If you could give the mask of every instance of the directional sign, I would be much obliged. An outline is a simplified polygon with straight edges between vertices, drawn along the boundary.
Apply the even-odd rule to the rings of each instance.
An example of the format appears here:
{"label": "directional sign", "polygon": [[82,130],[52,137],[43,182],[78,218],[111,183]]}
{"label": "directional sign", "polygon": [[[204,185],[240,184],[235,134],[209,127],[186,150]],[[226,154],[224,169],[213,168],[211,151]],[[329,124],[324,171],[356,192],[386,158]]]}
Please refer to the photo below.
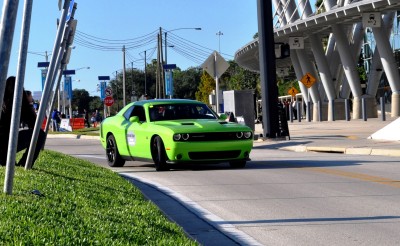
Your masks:
{"label": "directional sign", "polygon": [[104,104],[107,106],[112,106],[114,102],[114,100],[111,96],[107,96],[104,100]]}
{"label": "directional sign", "polygon": [[302,77],[301,82],[308,88],[310,88],[316,81],[316,79],[309,73],[307,73]]}
{"label": "directional sign", "polygon": [[295,95],[299,93],[298,90],[294,87],[293,87],[288,90],[288,94],[289,94],[293,97],[297,96]]}
{"label": "directional sign", "polygon": [[113,95],[113,92],[111,87],[107,87],[105,90],[105,96],[108,97]]}
{"label": "directional sign", "polygon": [[214,77],[220,78],[225,71],[229,68],[229,64],[218,52],[214,51],[201,66],[202,68],[206,70],[208,74],[214,78],[216,78]]}

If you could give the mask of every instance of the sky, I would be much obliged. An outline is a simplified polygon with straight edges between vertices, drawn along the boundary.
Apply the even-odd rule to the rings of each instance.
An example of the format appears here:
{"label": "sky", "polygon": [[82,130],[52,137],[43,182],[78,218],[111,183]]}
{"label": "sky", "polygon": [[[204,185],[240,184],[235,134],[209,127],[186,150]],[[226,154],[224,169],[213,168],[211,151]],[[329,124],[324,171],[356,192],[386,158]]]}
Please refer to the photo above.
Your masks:
{"label": "sky", "polygon": [[[115,0],[111,1],[101,0],[76,0],[77,6],[75,18],[78,22],[74,43],[68,69],[75,69],[76,73],[73,77],[73,89],[86,89],[92,96],[100,94],[97,90],[98,76],[106,76],[115,77],[115,72],[123,69],[123,59],[122,44],[127,43],[126,62],[127,68],[144,69],[144,50],[147,50],[147,60],[156,59],[156,51],[151,58],[148,56],[156,45],[156,31],[161,27],[165,30],[175,30],[168,33],[168,42],[175,47],[168,48],[168,64],[175,64],[182,69],[200,65],[214,50],[221,51],[226,60],[233,60],[235,52],[253,39],[253,35],[257,32],[257,0],[251,0],[156,0]],[[24,88],[35,92],[41,90],[41,73],[36,63],[45,61],[45,50],[51,55],[56,37],[56,21],[62,16],[58,8],[58,0],[38,0],[33,2],[33,6],[25,81]],[[20,0],[9,69],[8,76],[16,74],[20,36],[23,7],[24,0]],[[103,45],[103,49],[93,49],[88,42]],[[104,51],[104,47],[113,47],[112,51]],[[202,49],[202,53],[197,54],[196,48]],[[3,7],[4,0],[0,0],[0,6]],[[200,27],[202,30],[187,29]],[[192,52],[188,59],[187,51]],[[223,34],[217,35],[220,30]]]}

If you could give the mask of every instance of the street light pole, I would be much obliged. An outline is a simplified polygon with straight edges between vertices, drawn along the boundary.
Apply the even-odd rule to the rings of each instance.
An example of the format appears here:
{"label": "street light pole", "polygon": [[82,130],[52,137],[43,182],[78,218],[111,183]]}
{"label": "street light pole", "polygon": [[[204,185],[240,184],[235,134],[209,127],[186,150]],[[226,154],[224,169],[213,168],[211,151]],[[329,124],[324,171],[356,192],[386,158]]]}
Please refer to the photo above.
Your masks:
{"label": "street light pole", "polygon": [[164,39],[165,59],[165,63],[168,64],[167,61],[167,46],[168,48],[167,41],[167,33],[174,31],[187,29],[194,30],[202,30],[202,28],[198,27],[194,28],[178,28],[167,31],[164,32],[164,36],[165,40]]}
{"label": "street light pole", "polygon": [[221,35],[222,35],[224,34],[220,31],[217,33],[215,34],[218,35],[219,43],[219,53],[221,53],[220,44],[220,39]]}

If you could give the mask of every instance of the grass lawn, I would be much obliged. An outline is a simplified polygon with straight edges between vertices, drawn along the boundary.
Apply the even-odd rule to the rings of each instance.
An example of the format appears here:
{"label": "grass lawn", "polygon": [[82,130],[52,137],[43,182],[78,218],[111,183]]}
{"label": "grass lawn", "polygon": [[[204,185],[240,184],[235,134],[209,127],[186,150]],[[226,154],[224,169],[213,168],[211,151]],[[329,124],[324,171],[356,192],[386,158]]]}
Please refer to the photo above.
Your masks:
{"label": "grass lawn", "polygon": [[[0,194],[0,245],[197,245],[195,241],[188,238],[181,228],[167,219],[154,204],[144,198],[138,189],[117,174],[107,169],[95,166],[89,162],[55,152],[46,150],[41,153],[32,170],[27,171],[20,167],[16,167],[12,195]],[[0,181],[4,186],[5,167],[0,167]],[[42,196],[32,194],[32,190],[39,190]]]}

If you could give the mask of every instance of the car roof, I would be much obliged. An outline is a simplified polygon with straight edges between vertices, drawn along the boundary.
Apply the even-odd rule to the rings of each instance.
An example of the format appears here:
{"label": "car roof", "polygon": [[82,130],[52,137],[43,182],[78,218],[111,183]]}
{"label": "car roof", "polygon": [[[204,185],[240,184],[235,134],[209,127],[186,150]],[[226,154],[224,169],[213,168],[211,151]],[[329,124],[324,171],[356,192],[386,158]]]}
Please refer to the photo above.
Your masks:
{"label": "car roof", "polygon": [[150,100],[146,100],[138,101],[133,104],[137,105],[141,105],[142,106],[146,104],[158,105],[163,104],[179,104],[183,103],[198,104],[205,104],[203,103],[195,100],[185,99],[152,99]]}

